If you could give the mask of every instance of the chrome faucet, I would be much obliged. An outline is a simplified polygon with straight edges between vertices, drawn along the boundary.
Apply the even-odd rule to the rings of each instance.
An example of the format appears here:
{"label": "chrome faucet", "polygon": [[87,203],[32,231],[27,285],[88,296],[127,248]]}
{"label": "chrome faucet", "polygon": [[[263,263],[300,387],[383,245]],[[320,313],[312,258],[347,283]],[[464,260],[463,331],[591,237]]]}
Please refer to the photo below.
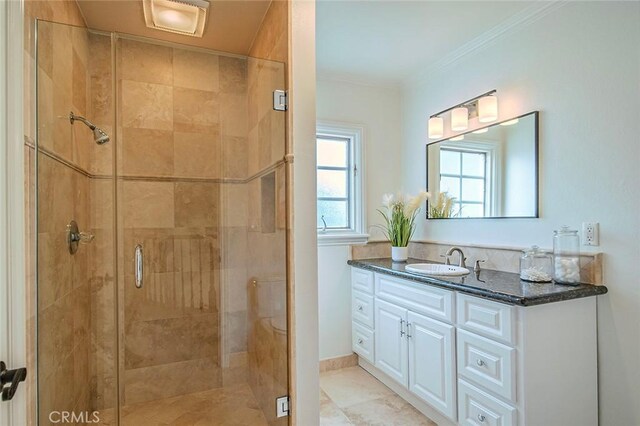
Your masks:
{"label": "chrome faucet", "polygon": [[450,265],[450,257],[454,252],[458,252],[459,256],[459,267],[467,268],[465,263],[466,257],[465,257],[463,252],[460,248],[456,247],[452,247],[446,252],[445,257],[446,258],[445,263],[446,265]]}

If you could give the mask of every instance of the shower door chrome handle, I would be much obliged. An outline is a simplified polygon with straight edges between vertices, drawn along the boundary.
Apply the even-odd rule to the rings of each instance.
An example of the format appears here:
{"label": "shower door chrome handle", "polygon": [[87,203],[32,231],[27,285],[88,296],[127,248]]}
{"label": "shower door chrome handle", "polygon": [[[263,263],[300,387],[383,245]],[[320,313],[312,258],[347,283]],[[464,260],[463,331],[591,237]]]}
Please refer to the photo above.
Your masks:
{"label": "shower door chrome handle", "polygon": [[143,285],[143,249],[141,244],[137,244],[135,248],[135,286],[140,289]]}

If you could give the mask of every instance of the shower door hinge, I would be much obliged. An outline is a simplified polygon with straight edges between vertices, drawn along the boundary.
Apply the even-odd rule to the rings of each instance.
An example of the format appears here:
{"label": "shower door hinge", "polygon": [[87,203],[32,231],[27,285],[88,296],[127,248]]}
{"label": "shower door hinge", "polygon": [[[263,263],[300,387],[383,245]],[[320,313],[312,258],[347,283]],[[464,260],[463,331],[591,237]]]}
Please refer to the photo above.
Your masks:
{"label": "shower door hinge", "polygon": [[276,400],[276,414],[277,418],[284,417],[289,415],[289,396],[281,396],[283,397],[278,397]]}
{"label": "shower door hinge", "polygon": [[283,90],[275,90],[273,93],[273,109],[277,111],[286,111],[288,107],[288,99],[287,92]]}

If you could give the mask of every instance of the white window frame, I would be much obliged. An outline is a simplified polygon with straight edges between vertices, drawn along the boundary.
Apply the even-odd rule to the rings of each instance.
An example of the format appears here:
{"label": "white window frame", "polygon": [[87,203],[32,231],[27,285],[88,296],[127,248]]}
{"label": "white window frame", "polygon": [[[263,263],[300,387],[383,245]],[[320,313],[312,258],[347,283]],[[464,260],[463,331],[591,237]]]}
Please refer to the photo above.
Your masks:
{"label": "white window frame", "polygon": [[[470,152],[477,152],[487,155],[487,161],[485,173],[485,214],[484,218],[501,216],[502,208],[502,182],[501,165],[503,161],[503,157],[501,145],[498,142],[485,140],[463,140],[465,141],[445,142],[441,144],[440,148],[455,150],[462,150]],[[440,177],[440,170],[437,170],[437,176]],[[439,190],[440,181],[438,180],[437,185]],[[483,217],[473,217],[476,219]]]}
{"label": "white window frame", "polygon": [[316,126],[316,147],[318,137],[322,136],[331,137],[337,137],[349,139],[349,162],[350,166],[349,185],[350,200],[349,204],[350,228],[346,229],[318,229],[318,245],[339,245],[362,244],[367,242],[369,235],[365,233],[366,225],[365,193],[363,185],[365,175],[363,138],[364,134],[364,127],[356,124],[344,123],[318,120]]}

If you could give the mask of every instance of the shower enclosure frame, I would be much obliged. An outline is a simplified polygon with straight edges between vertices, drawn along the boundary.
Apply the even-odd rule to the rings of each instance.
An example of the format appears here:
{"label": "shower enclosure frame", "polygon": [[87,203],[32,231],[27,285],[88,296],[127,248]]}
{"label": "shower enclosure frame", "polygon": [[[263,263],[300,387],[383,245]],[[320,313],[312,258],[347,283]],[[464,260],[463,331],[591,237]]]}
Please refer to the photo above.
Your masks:
{"label": "shower enclosure frame", "polygon": [[[118,163],[119,143],[119,114],[117,106],[119,104],[118,91],[121,84],[118,80],[118,41],[122,39],[147,41],[156,44],[172,46],[178,48],[183,46],[177,44],[112,32],[98,31],[86,28],[86,32],[109,37],[111,46],[111,64],[112,68],[111,81],[111,94],[113,101],[111,109],[113,124],[113,130],[109,136],[114,147],[111,152],[111,179],[113,203],[112,225],[113,229],[113,256],[115,261],[113,273],[116,280],[113,311],[115,322],[115,335],[114,339],[116,355],[115,366],[115,385],[117,402],[114,407],[116,419],[120,420],[124,392],[120,358],[124,335],[121,322],[124,296],[121,292],[119,281],[121,263],[119,259],[121,223],[120,224],[119,190],[120,186],[119,179],[123,176]],[[34,143],[35,151],[34,161],[35,171],[35,214],[34,257],[35,265],[40,261],[38,247],[38,190],[40,186],[39,177],[39,131],[38,127],[39,117],[39,107],[35,107]],[[34,356],[35,362],[33,374],[36,378],[35,382],[36,386],[35,392],[36,396],[35,419],[38,424],[40,400],[40,382],[37,369],[38,363],[38,292],[37,288],[39,281],[38,270],[36,265],[35,274],[36,297],[34,310],[35,328],[35,351]],[[285,256],[288,258],[290,248],[289,199],[290,178],[289,173],[290,161],[286,155],[280,162],[270,168],[274,170],[282,166],[284,176],[286,213],[285,243],[286,251]],[[39,22],[51,22],[44,20],[36,19],[35,28],[35,39],[36,72],[34,76],[35,98],[37,103],[39,91],[37,74],[38,64],[38,45],[37,41]],[[291,388],[291,332],[288,326],[287,339],[287,389]],[[287,307],[291,303],[288,280],[289,268],[288,263],[285,272],[285,302]],[[284,119],[285,127],[283,145],[287,153],[287,138],[288,114],[284,113]],[[286,321],[289,325],[290,310],[286,308]],[[221,53],[209,50],[211,54]],[[193,50],[207,50],[197,48]],[[55,23],[52,24],[73,26]]]}

